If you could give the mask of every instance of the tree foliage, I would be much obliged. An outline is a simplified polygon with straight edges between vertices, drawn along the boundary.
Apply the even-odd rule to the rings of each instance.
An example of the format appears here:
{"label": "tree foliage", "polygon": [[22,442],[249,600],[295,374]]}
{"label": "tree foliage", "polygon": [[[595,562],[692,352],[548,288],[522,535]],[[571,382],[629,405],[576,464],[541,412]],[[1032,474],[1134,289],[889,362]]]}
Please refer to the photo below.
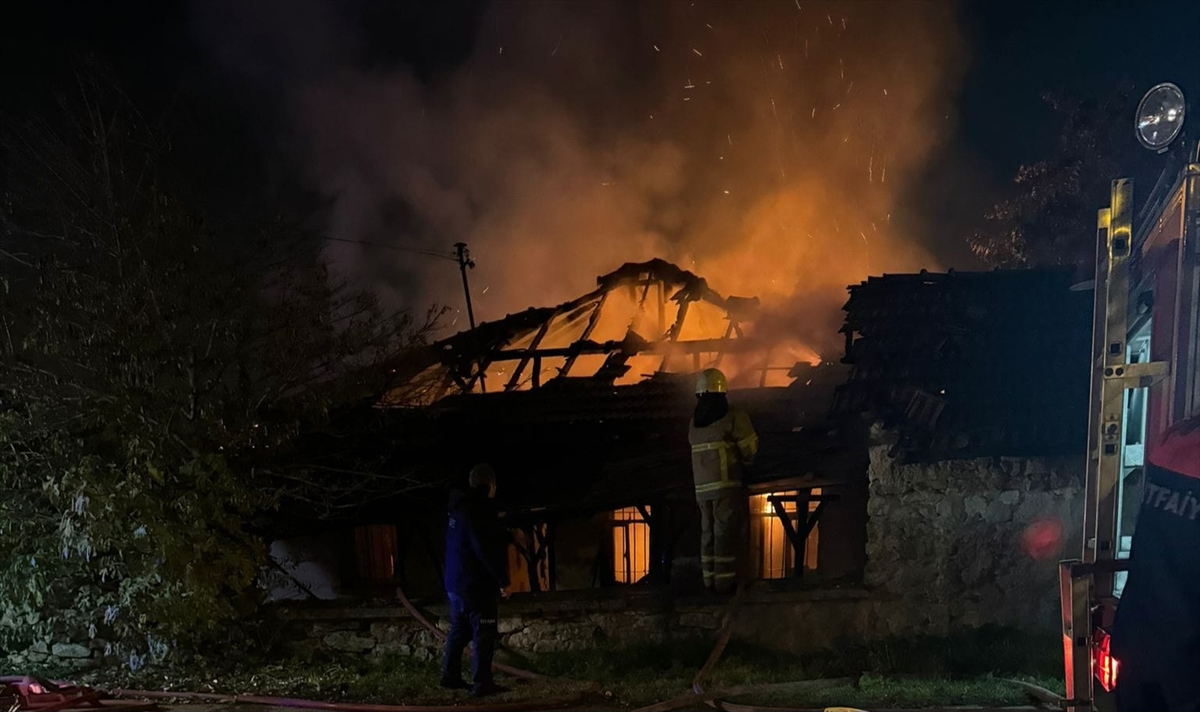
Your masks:
{"label": "tree foliage", "polygon": [[53,120],[28,120],[4,132],[0,246],[0,477],[0,649],[16,650],[37,641],[92,638],[136,665],[147,656],[196,652],[229,639],[262,599],[257,580],[267,560],[264,534],[272,511],[310,496],[314,486],[360,488],[345,472],[315,472],[295,457],[297,443],[328,422],[333,408],[366,392],[345,390],[362,383],[349,377],[425,337],[434,321],[386,314],[370,294],[337,282],[321,259],[321,240],[299,222],[201,211],[196,189],[168,170],[172,142],[159,125],[146,121],[119,91],[91,71]]}
{"label": "tree foliage", "polygon": [[1112,180],[1127,175],[1138,161],[1140,153],[1132,131],[1132,119],[1137,97],[1128,89],[1099,100],[1085,101],[1049,96],[1044,98],[1061,118],[1062,131],[1057,152],[1052,158],[1020,167],[1015,178],[1018,193],[998,204],[986,217],[986,225],[969,239],[972,252],[992,267],[1024,267],[1036,265],[1070,265],[1094,259],[1096,211],[1107,205]]}

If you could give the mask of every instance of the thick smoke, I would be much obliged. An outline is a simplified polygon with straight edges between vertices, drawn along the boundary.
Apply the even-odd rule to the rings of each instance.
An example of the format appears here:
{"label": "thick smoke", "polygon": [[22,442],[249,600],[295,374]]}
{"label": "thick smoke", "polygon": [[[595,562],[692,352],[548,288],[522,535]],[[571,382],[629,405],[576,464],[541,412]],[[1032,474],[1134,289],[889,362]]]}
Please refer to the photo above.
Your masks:
{"label": "thick smoke", "polygon": [[[211,2],[199,18],[219,57],[230,69],[300,66],[285,91],[314,184],[332,199],[331,236],[448,254],[454,242],[467,242],[478,266],[470,275],[479,320],[491,320],[528,306],[555,303],[592,289],[595,276],[627,262],[660,256],[694,270],[722,292],[763,298],[777,327],[837,345],[834,329],[846,285],[876,273],[938,267],[919,238],[900,227],[918,223],[902,199],[938,143],[948,138],[962,59],[954,6],[948,2],[852,1],[714,2],[668,1],[640,3],[498,2],[483,15],[473,55],[459,70],[424,84],[404,68],[365,68],[354,19],[323,3],[281,4],[278,22],[258,3],[253,17],[242,16],[215,33]],[[461,284],[454,264],[423,255],[348,243],[331,243],[328,256],[350,274],[367,279],[399,304],[419,308],[433,302],[461,306]]]}

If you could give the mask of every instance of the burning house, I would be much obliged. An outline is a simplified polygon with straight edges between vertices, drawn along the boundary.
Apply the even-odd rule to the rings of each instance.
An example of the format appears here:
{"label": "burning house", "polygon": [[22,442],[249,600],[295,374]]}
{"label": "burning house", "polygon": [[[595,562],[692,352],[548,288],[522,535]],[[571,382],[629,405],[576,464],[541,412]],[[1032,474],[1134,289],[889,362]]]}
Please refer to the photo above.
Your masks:
{"label": "burning house", "polygon": [[[434,606],[440,598],[440,544],[446,484],[478,461],[490,461],[501,475],[498,497],[512,534],[510,569],[519,589],[535,593],[506,603],[505,645],[544,652],[577,647],[593,639],[640,641],[704,634],[721,611],[686,594],[699,584],[697,515],[693,497],[687,427],[695,371],[717,363],[734,377],[730,397],[748,410],[760,434],[760,456],[751,474],[753,567],[760,581],[746,602],[760,612],[742,617],[738,634],[786,650],[814,649],[846,639],[949,632],[991,623],[1042,631],[1058,624],[1055,557],[1072,547],[1062,525],[1078,518],[1082,500],[1090,336],[1088,293],[1073,289],[1070,272],[1054,270],[888,275],[850,286],[844,328],[846,351],[841,364],[815,363],[797,346],[756,336],[754,300],[722,297],[697,277],[663,261],[629,265],[599,279],[597,291],[557,307],[530,310],[449,338],[394,365],[397,380],[372,410],[385,427],[371,437],[392,451],[391,465],[443,484],[357,510],[338,521],[343,544],[329,558],[358,566],[340,574],[359,593],[372,588],[386,598],[395,583]],[[399,638],[407,650],[431,650],[402,614],[379,617],[336,606],[309,614],[298,608],[308,644],[382,653]]]}
{"label": "burning house", "polygon": [[[890,499],[886,491],[868,503],[870,473],[887,467],[934,468],[985,458],[1058,457],[1080,449],[1086,404],[1087,294],[1069,290],[1070,274],[1051,271],[890,275],[850,287],[845,320],[846,353],[842,364],[823,363],[799,344],[756,332],[757,300],[719,295],[702,278],[664,261],[630,264],[598,278],[596,290],[558,306],[530,309],[452,336],[393,364],[395,378],[375,409],[396,454],[392,464],[443,484],[355,512],[354,577],[384,593],[398,579],[409,591],[438,592],[444,486],[479,461],[491,462],[501,474],[499,498],[513,535],[510,564],[517,590],[548,592],[636,585],[687,590],[698,581],[698,524],[692,491],[687,426],[696,371],[717,365],[731,375],[732,398],[749,411],[761,438],[760,457],[751,474],[753,567],[761,580],[806,578],[810,585],[863,581],[872,530],[908,513],[878,510]],[[868,422],[888,445],[886,458],[868,440]],[[963,484],[985,486],[966,472]]]}
{"label": "burning house", "polygon": [[[837,424],[827,419],[836,386],[845,379],[844,367],[822,361],[803,345],[756,330],[757,299],[720,295],[699,277],[666,261],[627,264],[598,278],[596,290],[560,305],[524,311],[452,336],[393,364],[393,385],[377,404],[407,468],[422,472],[424,480],[446,482],[480,460],[492,463],[501,475],[498,498],[513,533],[511,567],[518,590],[558,591],[637,583],[687,587],[689,579],[699,580],[698,521],[692,490],[687,425],[692,409],[695,372],[717,366],[731,376],[731,399],[748,409],[761,438],[761,455],[751,474],[754,560],[762,578],[842,580],[859,577],[863,563],[865,520],[865,442],[856,417]],[[358,529],[356,551],[360,577],[381,584],[397,578],[417,590],[437,590],[439,537],[443,506],[431,490],[428,501],[414,495],[355,515],[388,523]]]}
{"label": "burning house", "polygon": [[[629,263],[599,278],[593,292],[554,307],[527,310],[446,339],[396,370],[407,378],[380,403],[401,418],[412,415],[412,390],[420,393],[419,413],[436,421],[438,432],[460,434],[455,459],[461,472],[473,461],[491,461],[503,477],[500,498],[514,532],[513,567],[519,590],[565,590],[638,583],[677,584],[699,574],[686,422],[693,406],[694,373],[711,365],[731,375],[734,398],[751,412],[762,439],[763,456],[754,471],[754,537],[759,573],[766,578],[790,577],[815,570],[832,577],[852,577],[862,558],[829,549],[829,545],[862,549],[862,520],[824,505],[836,498],[851,502],[864,496],[863,464],[831,455],[848,435],[824,422],[841,370],[800,345],[755,331],[757,299],[719,295],[701,278],[668,262]],[[821,547],[820,531],[836,531]]]}

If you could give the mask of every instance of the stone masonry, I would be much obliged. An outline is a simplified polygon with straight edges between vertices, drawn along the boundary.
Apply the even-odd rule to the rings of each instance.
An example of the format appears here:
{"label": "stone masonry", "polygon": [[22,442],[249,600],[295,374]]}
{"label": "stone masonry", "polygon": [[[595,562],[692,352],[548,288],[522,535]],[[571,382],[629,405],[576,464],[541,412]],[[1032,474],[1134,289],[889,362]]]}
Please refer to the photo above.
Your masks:
{"label": "stone masonry", "polygon": [[[1083,501],[1083,458],[1056,460],[998,458],[949,461],[899,466],[886,455],[886,446],[874,445],[870,451],[866,565],[863,586],[812,590],[759,586],[752,589],[735,625],[736,638],[792,652],[831,647],[839,643],[913,634],[940,635],[993,623],[1033,631],[1057,627],[1057,560],[1078,553]],[[717,602],[672,598],[669,592],[637,588],[521,597],[501,605],[501,646],[516,653],[551,653],[596,647],[619,648],[633,644],[712,639],[723,618],[724,606]],[[400,655],[432,660],[440,643],[399,605],[377,608],[353,608],[331,601],[312,606],[283,606],[285,639],[294,652],[327,651],[375,656]],[[41,644],[17,657],[30,662],[58,661],[78,666],[95,665],[106,655],[100,642]],[[1041,551],[1031,551],[1024,539],[1034,523],[1063,532],[1065,540]],[[430,608],[442,630],[446,627],[444,606]]]}
{"label": "stone masonry", "polygon": [[[876,445],[870,451],[866,585],[893,600],[877,609],[876,623],[893,633],[910,632],[941,633],[993,623],[1032,630],[1056,628],[1058,619],[1057,562],[1079,552],[1084,499],[1083,457],[1059,460],[997,458],[948,461],[918,465],[897,465],[886,455],[886,446]],[[1031,555],[1023,539],[1036,522],[1063,533],[1062,545]]]}

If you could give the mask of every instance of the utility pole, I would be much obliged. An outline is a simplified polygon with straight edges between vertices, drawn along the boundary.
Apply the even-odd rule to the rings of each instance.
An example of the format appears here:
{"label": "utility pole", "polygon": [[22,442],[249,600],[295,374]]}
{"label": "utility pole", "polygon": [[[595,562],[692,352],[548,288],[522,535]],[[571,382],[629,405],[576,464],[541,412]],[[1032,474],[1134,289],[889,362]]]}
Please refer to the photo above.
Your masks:
{"label": "utility pole", "polygon": [[[476,328],[467,274],[468,268],[474,269],[476,263],[469,257],[469,252],[466,243],[455,243],[456,256],[462,279],[469,322],[473,335]],[[486,392],[485,374],[481,358],[479,365],[479,379],[482,392]]]}

